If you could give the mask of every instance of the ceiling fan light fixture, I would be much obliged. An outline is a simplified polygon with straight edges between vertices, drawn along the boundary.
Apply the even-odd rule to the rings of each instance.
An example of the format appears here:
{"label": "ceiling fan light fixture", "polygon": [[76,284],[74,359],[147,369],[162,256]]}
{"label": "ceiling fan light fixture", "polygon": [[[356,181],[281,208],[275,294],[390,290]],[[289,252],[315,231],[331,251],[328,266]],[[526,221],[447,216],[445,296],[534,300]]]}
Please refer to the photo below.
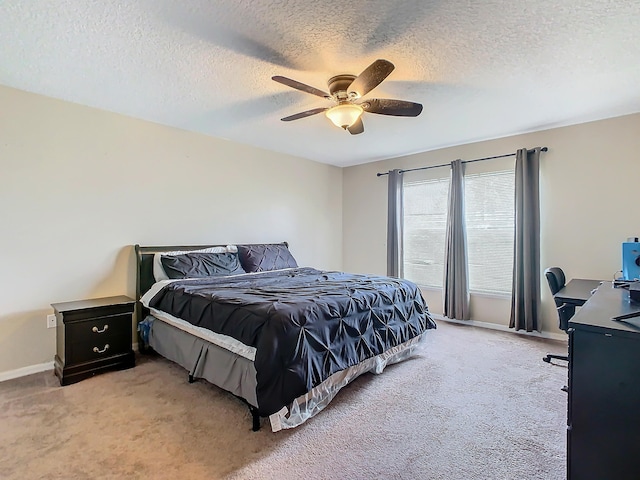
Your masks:
{"label": "ceiling fan light fixture", "polygon": [[273,76],[272,79],[277,82],[300,91],[335,101],[338,105],[331,108],[315,108],[281,118],[285,122],[301,119],[324,112],[334,125],[344,129],[352,135],[358,135],[364,133],[364,127],[361,116],[365,111],[369,114],[375,114],[400,117],[417,117],[423,111],[423,106],[418,103],[394,99],[369,98],[363,103],[354,103],[379,85],[395,68],[391,62],[383,59],[377,59],[357,76],[349,74],[342,74],[331,77],[328,81],[329,94],[316,88],[282,76]]}
{"label": "ceiling fan light fixture", "polygon": [[363,112],[363,108],[359,105],[348,103],[338,105],[327,110],[325,114],[335,125],[341,128],[346,129],[350,127],[359,119]]}

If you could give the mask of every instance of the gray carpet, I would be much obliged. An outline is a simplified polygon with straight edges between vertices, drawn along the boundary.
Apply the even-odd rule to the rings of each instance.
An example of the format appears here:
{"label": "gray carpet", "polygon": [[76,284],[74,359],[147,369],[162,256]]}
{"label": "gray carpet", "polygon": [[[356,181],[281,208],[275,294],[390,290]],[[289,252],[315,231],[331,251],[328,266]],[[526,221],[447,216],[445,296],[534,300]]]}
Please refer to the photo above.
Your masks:
{"label": "gray carpet", "polygon": [[0,478],[5,479],[338,479],[560,479],[565,478],[566,394],[560,390],[566,382],[567,368],[543,363],[540,358],[548,351],[566,352],[564,344],[505,333],[440,322],[437,331],[432,331],[417,357],[390,367],[380,376],[366,374],[344,389],[326,410],[297,429],[272,434],[265,420],[261,432],[252,433],[249,412],[239,400],[202,381],[189,385],[185,370],[159,357],[139,357],[134,369],[103,374],[67,387],[59,387],[52,371],[0,383]]}

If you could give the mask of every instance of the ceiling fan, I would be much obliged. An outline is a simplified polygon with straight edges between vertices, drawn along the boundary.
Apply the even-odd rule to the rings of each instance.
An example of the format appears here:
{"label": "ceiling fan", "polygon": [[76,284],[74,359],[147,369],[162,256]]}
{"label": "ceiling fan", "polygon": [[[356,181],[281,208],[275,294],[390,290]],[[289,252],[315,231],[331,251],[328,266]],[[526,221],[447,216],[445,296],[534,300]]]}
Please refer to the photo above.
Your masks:
{"label": "ceiling fan", "polygon": [[420,103],[391,99],[369,99],[362,101],[358,101],[382,82],[395,68],[391,62],[379,58],[371,64],[358,76],[346,74],[336,75],[328,80],[329,94],[316,88],[282,76],[272,76],[273,80],[298,90],[334,101],[338,104],[332,107],[316,108],[282,118],[281,121],[292,121],[324,112],[327,117],[337,126],[349,131],[353,135],[364,133],[364,128],[361,116],[364,112],[394,116],[417,117],[422,111],[423,107]]}

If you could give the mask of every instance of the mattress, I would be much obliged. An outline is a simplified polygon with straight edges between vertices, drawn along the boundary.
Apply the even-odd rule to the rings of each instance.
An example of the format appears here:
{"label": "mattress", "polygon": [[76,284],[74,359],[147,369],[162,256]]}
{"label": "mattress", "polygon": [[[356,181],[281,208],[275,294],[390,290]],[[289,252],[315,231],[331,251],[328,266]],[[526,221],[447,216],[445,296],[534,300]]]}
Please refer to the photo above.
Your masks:
{"label": "mattress", "polygon": [[253,361],[255,358],[256,349],[241,342],[227,335],[216,333],[206,328],[196,326],[191,323],[176,317],[160,310],[149,307],[149,302],[161,289],[176,280],[163,280],[154,284],[150,289],[139,301],[146,307],[149,308],[153,317],[173,326],[188,333],[241,356]]}

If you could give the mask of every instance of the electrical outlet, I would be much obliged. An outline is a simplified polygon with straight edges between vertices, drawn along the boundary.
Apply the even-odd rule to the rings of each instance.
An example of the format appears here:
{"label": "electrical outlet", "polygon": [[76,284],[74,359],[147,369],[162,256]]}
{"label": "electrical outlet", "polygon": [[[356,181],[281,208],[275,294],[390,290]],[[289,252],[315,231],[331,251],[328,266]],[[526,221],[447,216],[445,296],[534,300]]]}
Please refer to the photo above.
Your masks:
{"label": "electrical outlet", "polygon": [[56,314],[50,314],[48,315],[47,316],[47,328],[56,328],[57,324]]}

